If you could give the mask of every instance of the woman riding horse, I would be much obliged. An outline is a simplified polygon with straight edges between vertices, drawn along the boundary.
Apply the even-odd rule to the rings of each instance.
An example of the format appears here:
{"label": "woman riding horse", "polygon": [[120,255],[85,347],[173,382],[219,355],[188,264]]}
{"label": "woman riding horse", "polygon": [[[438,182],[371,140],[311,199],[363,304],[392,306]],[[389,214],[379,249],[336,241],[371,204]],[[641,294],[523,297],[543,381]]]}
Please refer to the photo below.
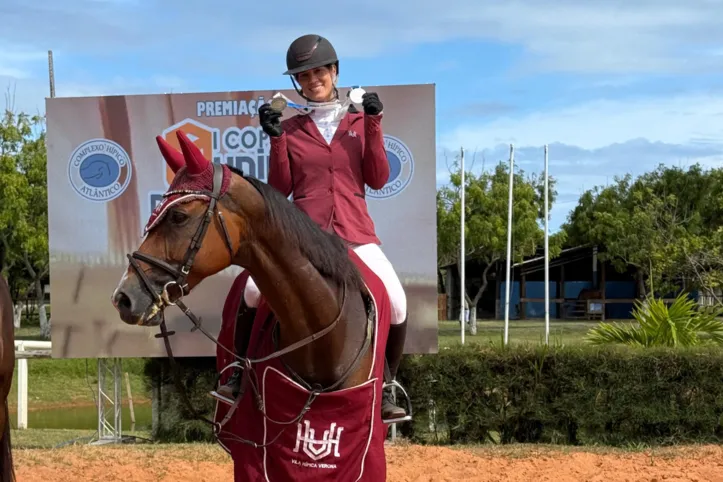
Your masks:
{"label": "woman riding horse", "polygon": [[[387,289],[393,311],[386,352],[390,375],[394,380],[403,352],[407,323],[406,295],[392,265],[379,247],[381,243],[375,232],[375,226],[369,214],[365,198],[365,185],[379,190],[387,183],[390,171],[381,125],[383,105],[376,93],[364,93],[362,105],[364,112],[360,113],[351,105],[347,112],[343,106],[336,86],[339,72],[339,61],[334,48],[328,40],[318,35],[306,35],[296,39],[287,50],[287,70],[283,75],[289,75],[296,91],[313,110],[307,115],[297,115],[280,122],[281,113],[265,104],[259,108],[260,124],[270,139],[271,146],[268,183],[288,197],[293,192],[294,203],[324,229],[334,232],[348,243],[359,256],[381,280]],[[250,276],[244,292],[241,323],[251,324],[261,294]],[[382,405],[382,417],[387,420],[405,417],[406,410],[396,405],[391,390],[386,388]],[[219,393],[229,398],[235,398],[240,388],[241,372],[237,369],[226,384],[219,388]],[[236,350],[243,351],[245,342],[242,335],[236,339]]]}

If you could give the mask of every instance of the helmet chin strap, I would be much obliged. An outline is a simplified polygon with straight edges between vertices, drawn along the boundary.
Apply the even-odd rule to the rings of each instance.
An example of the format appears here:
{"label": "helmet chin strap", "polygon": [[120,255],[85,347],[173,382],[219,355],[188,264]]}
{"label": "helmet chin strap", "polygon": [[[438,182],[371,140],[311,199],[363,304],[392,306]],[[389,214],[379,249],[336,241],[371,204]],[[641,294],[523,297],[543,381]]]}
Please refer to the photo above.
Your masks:
{"label": "helmet chin strap", "polygon": [[339,78],[335,75],[333,81],[333,86],[334,98],[330,101],[322,102],[314,101],[305,95],[302,90],[297,84],[294,75],[289,75],[293,86],[298,95],[307,101],[307,106],[315,108],[334,108],[340,104],[339,93],[336,85]]}

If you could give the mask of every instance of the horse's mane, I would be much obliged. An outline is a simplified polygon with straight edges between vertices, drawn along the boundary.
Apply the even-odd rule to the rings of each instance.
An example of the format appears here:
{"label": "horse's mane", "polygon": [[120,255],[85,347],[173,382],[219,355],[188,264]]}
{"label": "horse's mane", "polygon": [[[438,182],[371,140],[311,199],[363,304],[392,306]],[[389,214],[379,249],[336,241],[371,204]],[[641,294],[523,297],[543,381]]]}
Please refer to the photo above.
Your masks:
{"label": "horse's mane", "polygon": [[364,289],[360,273],[348,254],[347,247],[343,240],[335,234],[324,231],[304,212],[291,202],[272,186],[253,177],[244,176],[242,172],[232,166],[228,166],[230,170],[250,183],[261,195],[265,202],[267,221],[274,228],[287,234],[287,240],[294,248],[298,248],[320,274],[340,284],[347,283],[348,288]]}

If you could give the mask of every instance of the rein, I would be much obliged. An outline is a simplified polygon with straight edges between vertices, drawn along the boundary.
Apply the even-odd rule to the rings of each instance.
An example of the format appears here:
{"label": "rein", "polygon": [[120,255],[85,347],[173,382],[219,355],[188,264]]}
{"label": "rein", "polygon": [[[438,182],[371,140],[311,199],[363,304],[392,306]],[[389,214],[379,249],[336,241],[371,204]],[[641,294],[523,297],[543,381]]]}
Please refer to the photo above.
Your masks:
{"label": "rein", "polygon": [[[218,438],[224,425],[228,422],[245,394],[246,385],[250,382],[254,391],[257,407],[265,418],[275,423],[288,426],[301,420],[319,394],[332,391],[341,385],[354,371],[371,344],[371,321],[367,316],[367,329],[364,342],[353,362],[335,383],[325,388],[317,384],[309,389],[310,395],[300,413],[290,421],[281,422],[270,419],[265,412],[258,387],[258,380],[252,369],[252,365],[278,358],[309,344],[331,332],[337,325],[344,311],[347,299],[347,284],[343,284],[343,295],[338,315],[329,325],[317,332],[284,348],[258,359],[240,356],[224,346],[202,326],[202,320],[193,313],[181,299],[190,293],[187,279],[210,223],[215,215],[219,219],[224,235],[226,246],[232,260],[234,256],[233,245],[221,211],[217,208],[223,177],[223,169],[220,164],[212,163],[214,171],[212,191],[182,192],[186,194],[197,194],[209,197],[209,204],[203,219],[191,241],[180,269],[156,257],[136,251],[127,255],[130,264],[142,281],[144,287],[154,299],[154,306],[161,312],[160,333],[155,335],[156,338],[162,338],[173,370],[175,385],[185,404],[195,418],[211,425],[215,436]],[[173,354],[169,339],[176,332],[167,330],[165,318],[165,309],[169,306],[178,306],[194,325],[190,332],[200,331],[216,345],[230,354],[238,360],[225,368],[236,365],[244,369],[241,390],[230,410],[221,422],[215,422],[198,413],[191,404],[180,378],[179,369]],[[137,260],[162,269],[175,278],[165,284],[162,291],[158,293]],[[287,428],[283,428],[269,443],[260,444],[237,436],[229,432],[225,432],[234,440],[260,448],[273,444]],[[164,197],[180,193],[177,191],[168,191]]]}

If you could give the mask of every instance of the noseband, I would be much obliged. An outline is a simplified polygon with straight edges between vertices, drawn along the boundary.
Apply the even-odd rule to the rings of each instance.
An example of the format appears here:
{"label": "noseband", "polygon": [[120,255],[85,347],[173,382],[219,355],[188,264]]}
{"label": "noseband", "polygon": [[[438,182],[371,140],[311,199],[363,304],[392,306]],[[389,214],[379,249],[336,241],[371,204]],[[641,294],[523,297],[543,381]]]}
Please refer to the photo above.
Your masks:
{"label": "noseband", "polygon": [[[178,305],[188,316],[190,312],[181,301],[182,297],[188,295],[190,291],[187,280],[197,253],[201,246],[209,225],[215,213],[221,225],[226,245],[232,260],[234,256],[233,247],[225,221],[221,212],[217,208],[223,177],[223,166],[212,162],[214,171],[212,192],[204,191],[170,191],[164,194],[164,197],[180,194],[196,194],[206,196],[210,199],[206,212],[193,237],[187,250],[183,264],[180,269],[173,266],[167,262],[150,255],[137,251],[127,256],[131,265],[142,281],[145,288],[154,299],[155,306],[161,310],[169,306]],[[161,293],[157,292],[143,270],[141,268],[137,260],[139,260],[163,270],[175,278],[165,284]],[[176,291],[173,295],[168,290]]]}

